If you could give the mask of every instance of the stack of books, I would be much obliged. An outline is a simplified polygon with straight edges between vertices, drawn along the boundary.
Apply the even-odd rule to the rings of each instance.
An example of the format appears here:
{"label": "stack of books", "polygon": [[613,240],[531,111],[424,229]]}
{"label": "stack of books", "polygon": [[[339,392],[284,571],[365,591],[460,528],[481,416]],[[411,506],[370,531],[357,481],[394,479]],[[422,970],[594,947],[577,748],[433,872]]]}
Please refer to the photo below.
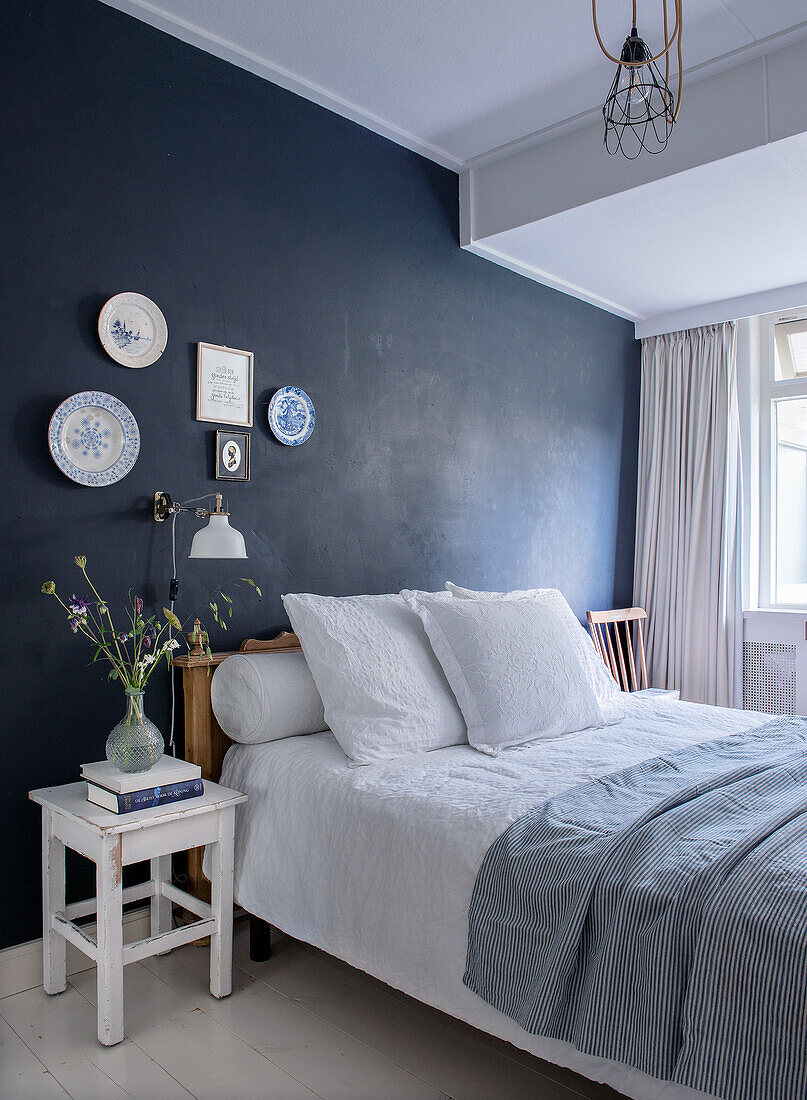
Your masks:
{"label": "stack of books", "polygon": [[104,761],[82,765],[81,770],[82,777],[87,780],[87,797],[89,801],[114,813],[122,814],[201,796],[204,792],[200,766],[164,754],[159,761],[146,772],[134,773],[122,773],[109,761]]}

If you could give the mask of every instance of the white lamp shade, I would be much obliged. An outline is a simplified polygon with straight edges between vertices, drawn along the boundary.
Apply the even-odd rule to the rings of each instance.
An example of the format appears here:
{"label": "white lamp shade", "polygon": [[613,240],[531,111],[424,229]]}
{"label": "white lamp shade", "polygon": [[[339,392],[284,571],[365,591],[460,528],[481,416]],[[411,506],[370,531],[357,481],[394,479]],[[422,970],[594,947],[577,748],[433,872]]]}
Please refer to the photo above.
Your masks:
{"label": "white lamp shade", "polygon": [[197,531],[193,538],[189,554],[189,558],[247,558],[247,554],[244,537],[237,529],[231,528],[226,514],[211,514],[206,526]]}

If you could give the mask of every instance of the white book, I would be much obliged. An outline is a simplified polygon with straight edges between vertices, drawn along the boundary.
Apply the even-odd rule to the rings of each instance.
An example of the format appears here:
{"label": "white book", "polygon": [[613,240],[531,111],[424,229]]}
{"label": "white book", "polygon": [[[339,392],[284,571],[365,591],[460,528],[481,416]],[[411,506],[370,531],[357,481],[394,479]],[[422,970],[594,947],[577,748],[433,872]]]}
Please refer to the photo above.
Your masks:
{"label": "white book", "polygon": [[148,771],[135,773],[123,773],[107,760],[81,765],[81,774],[84,779],[117,794],[125,794],[158,786],[164,786],[198,778],[202,775],[200,766],[165,754]]}

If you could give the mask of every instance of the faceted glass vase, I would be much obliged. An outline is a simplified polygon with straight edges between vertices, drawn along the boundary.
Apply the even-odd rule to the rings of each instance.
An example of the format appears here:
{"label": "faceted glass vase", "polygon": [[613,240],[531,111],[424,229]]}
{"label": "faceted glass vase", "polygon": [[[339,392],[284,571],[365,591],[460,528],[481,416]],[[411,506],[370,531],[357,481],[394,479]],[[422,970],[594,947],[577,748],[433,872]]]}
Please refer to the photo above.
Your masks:
{"label": "faceted glass vase", "polygon": [[160,759],[164,751],[164,743],[162,735],[155,725],[145,716],[143,708],[144,692],[126,688],[127,707],[125,715],[109,734],[106,744],[106,757],[120,772],[135,773],[147,771]]}

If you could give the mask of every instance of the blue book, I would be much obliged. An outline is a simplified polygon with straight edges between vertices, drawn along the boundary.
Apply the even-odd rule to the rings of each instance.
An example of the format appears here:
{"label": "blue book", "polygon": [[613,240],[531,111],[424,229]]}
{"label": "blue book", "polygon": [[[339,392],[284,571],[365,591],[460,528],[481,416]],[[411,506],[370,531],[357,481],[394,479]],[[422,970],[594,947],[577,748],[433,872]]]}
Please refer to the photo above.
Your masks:
{"label": "blue book", "polygon": [[201,777],[186,781],[162,786],[157,786],[123,794],[119,794],[92,783],[87,784],[88,791],[87,796],[89,801],[114,813],[123,814],[201,796],[204,792],[204,785]]}

